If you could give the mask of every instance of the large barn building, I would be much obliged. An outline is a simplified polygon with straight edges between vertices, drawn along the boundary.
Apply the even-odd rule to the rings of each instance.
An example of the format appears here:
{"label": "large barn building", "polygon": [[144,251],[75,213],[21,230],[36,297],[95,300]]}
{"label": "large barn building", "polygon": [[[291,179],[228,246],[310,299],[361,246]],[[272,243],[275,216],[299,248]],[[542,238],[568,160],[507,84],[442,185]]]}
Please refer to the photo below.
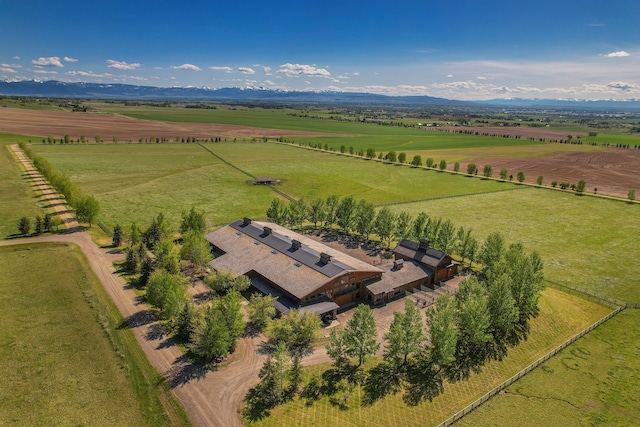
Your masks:
{"label": "large barn building", "polygon": [[379,304],[397,297],[414,288],[431,284],[449,277],[457,272],[457,266],[449,256],[428,246],[428,242],[415,243],[403,240],[394,251],[396,260],[391,264],[380,266],[372,265],[273,223],[253,221],[246,218],[229,224],[207,234],[207,238],[213,247],[214,259],[210,264],[215,271],[228,270],[237,275],[245,275],[250,278],[253,287],[260,292],[277,297],[277,307],[282,314],[293,308],[314,312],[324,316],[335,316],[339,308],[361,301],[368,301],[374,304]]}

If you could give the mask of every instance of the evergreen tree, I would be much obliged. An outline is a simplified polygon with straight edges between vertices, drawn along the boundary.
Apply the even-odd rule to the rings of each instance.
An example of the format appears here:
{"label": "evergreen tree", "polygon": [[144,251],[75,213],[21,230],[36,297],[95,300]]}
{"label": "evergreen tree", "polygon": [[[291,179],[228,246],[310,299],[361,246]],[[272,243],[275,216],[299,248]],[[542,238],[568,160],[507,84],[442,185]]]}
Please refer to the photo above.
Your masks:
{"label": "evergreen tree", "polygon": [[112,240],[112,246],[115,247],[119,247],[122,243],[122,230],[120,226],[121,225],[116,224],[114,227],[113,231]]}
{"label": "evergreen tree", "polygon": [[193,206],[189,212],[183,212],[181,221],[180,230],[181,233],[186,233],[189,231],[194,231],[201,234],[205,233],[206,229],[206,221],[204,212],[197,212]]}

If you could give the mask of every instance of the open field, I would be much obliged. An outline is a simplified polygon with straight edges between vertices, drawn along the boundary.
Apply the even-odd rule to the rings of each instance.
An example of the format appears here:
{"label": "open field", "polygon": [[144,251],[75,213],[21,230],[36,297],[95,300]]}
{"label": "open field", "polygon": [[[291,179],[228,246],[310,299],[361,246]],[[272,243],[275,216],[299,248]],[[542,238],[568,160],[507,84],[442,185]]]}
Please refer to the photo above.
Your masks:
{"label": "open field", "polygon": [[551,425],[574,426],[594,425],[625,426],[640,424],[640,406],[637,399],[640,394],[640,310],[625,310],[567,348],[456,424],[462,426],[547,426]]}
{"label": "open field", "polygon": [[508,242],[522,242],[525,248],[538,251],[545,262],[545,276],[547,280],[572,287],[583,288],[594,294],[612,297],[627,301],[640,302],[640,290],[637,285],[637,279],[640,275],[640,267],[636,261],[638,254],[637,238],[640,234],[640,224],[633,219],[638,215],[639,205],[581,196],[573,194],[528,187],[522,191],[481,194],[464,197],[396,205],[391,208],[396,211],[405,211],[415,215],[423,211],[432,216],[447,218],[459,226],[471,227],[477,237],[483,241],[489,233],[498,231],[503,234]]}
{"label": "open field", "polygon": [[[331,404],[329,397],[323,397],[309,405],[302,399],[297,399],[290,403],[273,409],[270,416],[259,421],[247,424],[254,426],[270,426],[293,425],[316,426],[332,425],[349,426],[431,426],[436,425],[484,394],[560,344],[568,338],[609,313],[610,309],[552,289],[546,289],[540,302],[540,316],[531,322],[531,333],[529,340],[509,350],[509,356],[501,362],[491,362],[486,364],[480,374],[472,375],[469,380],[445,385],[444,393],[435,398],[431,402],[427,401],[411,407],[402,401],[402,393],[390,395],[369,406],[359,404],[364,395],[360,387],[356,387],[348,403],[349,410],[345,410]],[[307,369],[308,372],[320,372],[328,366],[324,365]]]}
{"label": "open field", "polygon": [[121,318],[101,286],[89,271],[86,262],[77,248],[58,244],[34,244],[0,248],[0,271],[3,277],[0,298],[0,356],[3,362],[0,371],[6,380],[0,390],[0,419],[11,425],[111,425],[115,426],[172,425],[163,410],[157,377],[149,377],[149,372],[154,372],[140,351],[129,329],[118,329]]}
{"label": "open field", "polygon": [[20,218],[24,216],[31,218],[33,220],[38,215],[43,216],[44,214],[38,205],[35,193],[29,181],[20,177],[23,172],[19,164],[12,155],[9,149],[9,145],[0,140],[0,239],[4,239],[11,235],[18,233],[17,225]]}
{"label": "open field", "polygon": [[[379,203],[406,201],[453,195],[458,197],[396,205],[392,209],[449,218],[457,225],[473,227],[479,239],[494,231],[501,231],[510,242],[521,241],[528,250],[538,250],[545,261],[546,279],[601,295],[639,302],[640,294],[635,285],[640,274],[636,236],[640,235],[640,227],[635,220],[639,206],[547,190],[395,166],[286,146],[247,144],[205,144],[208,148],[228,162],[255,176],[270,175],[285,181],[277,188],[295,197],[311,198],[331,194],[352,195]],[[101,220],[111,226],[117,222],[127,224],[134,220],[144,227],[159,210],[165,212],[177,227],[180,213],[193,206],[206,212],[211,224],[222,223],[244,216],[261,217],[275,193],[265,188],[245,184],[251,178],[195,145],[105,145],[34,146],[35,150],[70,175],[83,190],[98,197],[102,204]],[[637,379],[640,368],[634,363],[619,364],[637,355],[636,337],[620,340],[616,338],[638,328],[638,316],[627,310],[587,336],[600,334],[602,338],[580,345],[581,350],[575,350],[577,343],[565,351],[598,353],[606,342],[607,369],[589,379],[589,369],[578,370],[582,378],[552,374],[531,382],[545,381],[523,394],[556,397],[546,392],[553,389],[581,392],[574,403],[592,414],[588,418],[632,425],[637,417],[631,397],[638,394],[637,386],[621,379]],[[474,136],[451,134],[460,140],[447,140],[461,148],[438,151],[417,150],[415,154],[447,160],[450,169],[453,161],[474,161],[482,168],[482,159],[529,158],[545,163],[552,155],[578,156],[571,161],[579,165],[593,156],[617,151],[583,145],[545,144],[513,145],[514,139],[503,140],[512,144],[503,146],[473,145]],[[503,425],[514,413],[521,414],[529,410],[542,421],[548,412],[566,410],[566,403],[530,398],[512,397],[503,405],[501,396],[480,409],[481,423]],[[381,150],[411,151],[394,145],[403,139],[383,134],[377,139],[376,134],[392,127],[356,124],[350,126],[366,129],[367,134],[350,138],[323,138],[330,146],[351,145],[353,141],[378,143]],[[317,425],[340,420],[344,413],[332,406],[325,412],[317,411],[317,404],[305,413],[306,421],[317,415]],[[21,211],[28,203],[37,210],[37,203],[29,195],[4,199],[0,212]],[[2,188],[13,189],[20,184],[19,170],[1,168],[0,175]],[[380,413],[393,411],[392,425],[405,418],[405,408],[380,407]],[[619,395],[632,403],[620,405],[597,403],[601,397],[610,403]],[[560,312],[573,312],[575,304],[567,302]],[[636,170],[610,170],[640,176]],[[537,173],[527,171],[527,181],[534,181]],[[546,183],[558,178],[543,173]],[[313,120],[299,121],[301,130]],[[518,188],[514,191],[490,192],[503,188]],[[279,123],[279,119],[267,118],[264,123]],[[557,356],[549,362],[564,366]],[[625,141],[634,141],[633,136],[621,135]],[[497,176],[500,167],[491,162]],[[585,157],[573,154],[574,150],[583,152]],[[321,126],[332,122],[315,120]],[[110,141],[110,132],[100,135]],[[295,416],[285,409],[283,416]],[[85,134],[91,140],[96,132]],[[596,137],[606,143],[604,134]],[[590,190],[593,181],[586,176]],[[12,231],[16,224],[5,225]],[[617,327],[607,330],[613,321]],[[541,375],[540,368],[531,375]],[[152,135],[145,130],[142,137]],[[450,135],[433,131],[434,135]]]}
{"label": "open field", "polygon": [[294,146],[258,143],[218,143],[201,146],[194,144],[165,144],[141,145],[137,144],[99,145],[32,145],[33,150],[48,159],[56,168],[65,173],[86,192],[98,198],[103,210],[100,219],[111,227],[116,223],[127,224],[132,221],[147,224],[159,211],[164,211],[176,226],[182,212],[193,206],[205,211],[212,224],[220,224],[243,217],[264,218],[266,210],[276,193],[267,187],[253,185],[253,179],[220,160],[212,152],[254,177],[269,175],[284,182],[276,188],[296,198],[310,199],[335,194],[342,196],[351,194],[377,204],[518,188],[512,183],[489,182],[437,172],[391,165],[302,149]]}

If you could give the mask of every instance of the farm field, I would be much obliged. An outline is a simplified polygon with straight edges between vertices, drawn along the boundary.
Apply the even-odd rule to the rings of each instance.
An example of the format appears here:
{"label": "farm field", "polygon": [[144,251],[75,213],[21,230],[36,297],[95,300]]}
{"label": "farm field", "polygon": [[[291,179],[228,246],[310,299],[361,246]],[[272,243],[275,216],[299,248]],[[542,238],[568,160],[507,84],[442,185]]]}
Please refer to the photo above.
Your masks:
{"label": "farm field", "polygon": [[133,221],[146,225],[159,211],[164,211],[176,226],[182,212],[194,205],[206,213],[212,224],[221,224],[243,217],[264,218],[266,210],[276,193],[267,187],[253,185],[253,178],[219,159],[216,155],[252,176],[269,176],[283,180],[283,184],[275,188],[297,198],[311,199],[336,194],[343,196],[350,194],[377,204],[518,188],[512,183],[491,182],[443,173],[393,165],[302,149],[295,146],[258,143],[219,143],[200,146],[196,144],[142,144],[70,145],[66,146],[33,144],[33,150],[47,159],[57,168],[66,174],[86,192],[98,198],[102,206],[102,213],[99,219],[110,227],[118,223],[127,224]]}
{"label": "farm field", "polygon": [[34,218],[38,215],[43,216],[44,214],[38,205],[36,195],[32,189],[31,185],[27,180],[19,178],[23,172],[18,163],[9,150],[9,144],[0,139],[0,239],[6,238],[18,232],[17,228],[18,220],[24,216]]}
{"label": "farm field", "polygon": [[136,341],[128,329],[117,329],[121,318],[101,286],[89,271],[83,256],[77,248],[56,244],[31,244],[0,248],[0,271],[3,277],[0,298],[0,357],[3,361],[0,371],[6,380],[0,390],[0,420],[8,425],[100,425],[109,426],[172,425],[164,412],[157,389],[156,378],[144,377],[148,362],[128,346]]}
{"label": "farm field", "polygon": [[640,224],[632,219],[638,215],[638,205],[589,197],[581,197],[574,194],[529,187],[521,191],[481,194],[464,197],[395,205],[390,207],[397,212],[404,211],[414,215],[425,211],[428,215],[450,219],[454,224],[472,228],[479,239],[484,240],[489,233],[498,231],[503,234],[508,242],[522,242],[525,248],[538,251],[545,262],[545,276],[548,281],[571,287],[584,289],[591,293],[627,301],[640,302],[640,290],[637,286],[637,279],[640,275],[640,267],[635,260],[639,254],[636,236],[640,235]]}
{"label": "farm field", "polygon": [[640,367],[640,310],[625,310],[589,334],[574,343],[457,423],[456,426],[547,426],[551,425],[574,426],[594,425],[623,426],[640,424],[640,407],[637,400],[640,390],[638,386]]}
{"label": "farm field", "polygon": [[[391,207],[396,211],[421,212],[450,219],[458,226],[472,227],[480,240],[493,231],[501,231],[509,242],[521,241],[528,250],[537,250],[545,261],[546,280],[587,290],[598,295],[640,302],[640,293],[635,286],[640,273],[636,260],[638,253],[635,236],[640,235],[636,218],[638,206],[566,193],[384,164],[293,147],[258,143],[204,144],[224,160],[255,176],[271,175],[284,181],[277,189],[306,200],[331,194],[352,195],[378,204],[404,202]],[[102,205],[100,220],[111,227],[118,221],[124,226],[134,220],[143,227],[160,211],[165,212],[176,227],[181,212],[193,206],[206,212],[211,225],[225,223],[243,216],[262,217],[275,193],[269,189],[246,184],[251,178],[196,145],[178,144],[120,144],[55,146],[34,144],[32,148],[70,176],[84,191],[97,197]],[[544,164],[549,155],[575,154],[578,150],[590,155],[606,151],[600,147],[558,144],[528,144],[519,146],[467,147],[426,152],[436,159],[465,162],[481,159],[542,157]],[[619,341],[613,337],[638,327],[638,316],[627,310],[584,338],[581,348],[596,355],[602,343],[585,340],[605,328],[601,335],[611,359],[609,366],[619,367],[629,378],[637,378],[640,368],[632,363],[621,365],[613,363],[639,351],[628,343],[633,339]],[[593,382],[583,375],[580,399],[585,399],[590,419],[610,421],[628,425],[638,415],[626,406],[621,409],[612,404],[598,405],[605,388],[613,379]],[[478,411],[484,417],[480,423],[504,425],[504,420],[530,409],[544,420],[543,412],[555,410],[551,400],[511,398],[505,403],[492,404],[500,396]],[[4,198],[4,190],[0,194],[0,216],[12,210],[22,216],[26,207],[38,212],[37,201],[26,192],[21,196]],[[543,383],[529,392],[539,396],[551,389],[563,389],[566,382],[579,381],[576,377],[547,375]],[[20,187],[19,168],[13,170],[0,168],[0,187],[13,190]],[[612,388],[608,403],[618,393],[633,396],[639,392],[634,384],[624,382],[619,389]],[[331,406],[317,424],[337,419],[343,412]],[[395,148],[392,137],[380,144],[385,152]],[[385,130],[385,126],[350,124],[358,127]],[[5,224],[1,226],[13,234],[16,224]],[[394,409],[394,424],[405,414]],[[346,137],[334,147],[339,146],[355,139]],[[421,200],[452,195],[457,197],[433,200]],[[534,172],[527,172],[528,181],[535,180]],[[545,184],[556,178],[545,175]],[[605,329],[615,321],[616,328]],[[561,363],[557,357],[548,362]],[[372,137],[360,137],[364,143]]]}
{"label": "farm field", "polygon": [[[356,387],[348,402],[348,409],[343,409],[331,403],[329,397],[322,397],[308,406],[305,399],[298,399],[272,410],[270,416],[254,422],[247,422],[251,426],[270,426],[293,425],[318,426],[329,425],[354,426],[389,426],[393,425],[414,426],[434,426],[445,420],[452,414],[468,405],[488,391],[513,375],[576,333],[609,313],[610,309],[552,289],[547,289],[543,293],[540,303],[540,316],[531,322],[531,334],[528,340],[509,350],[509,355],[501,362],[492,361],[486,364],[480,374],[472,374],[469,380],[445,384],[444,392],[430,401],[425,401],[412,407],[402,400],[403,392],[387,396],[371,405],[361,405],[364,394],[360,387]],[[307,374],[321,372],[328,367],[324,365],[308,369]],[[371,360],[368,366],[374,366],[377,361]]]}

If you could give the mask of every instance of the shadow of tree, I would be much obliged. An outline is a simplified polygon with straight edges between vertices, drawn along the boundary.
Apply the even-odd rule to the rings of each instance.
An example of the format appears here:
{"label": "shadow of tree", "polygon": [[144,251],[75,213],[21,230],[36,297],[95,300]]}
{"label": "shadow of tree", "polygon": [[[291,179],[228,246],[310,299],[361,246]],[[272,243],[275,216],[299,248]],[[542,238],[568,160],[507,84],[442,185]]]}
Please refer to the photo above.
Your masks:
{"label": "shadow of tree", "polygon": [[407,383],[403,397],[403,401],[410,406],[414,406],[426,400],[431,400],[443,392],[443,381],[442,376],[434,368],[430,360],[418,359],[409,364],[406,371],[406,377]]}
{"label": "shadow of tree", "polygon": [[398,372],[393,367],[386,363],[383,362],[369,370],[368,374],[364,383],[364,394],[363,404],[368,406],[383,398],[389,394],[395,394],[401,390],[401,378]]}
{"label": "shadow of tree", "polygon": [[209,370],[205,367],[196,365],[190,362],[187,355],[182,355],[176,358],[170,369],[165,373],[166,381],[170,388],[175,388],[186,384],[194,380],[199,380],[204,378]]}
{"label": "shadow of tree", "polygon": [[148,341],[151,340],[159,340],[163,338],[166,334],[166,330],[162,325],[158,323],[154,323],[149,326],[148,330],[144,336],[144,339]]}
{"label": "shadow of tree", "polygon": [[156,320],[155,317],[151,311],[147,309],[135,313],[127,317],[122,321],[118,327],[118,329],[133,328],[139,327],[145,325],[152,323]]}

